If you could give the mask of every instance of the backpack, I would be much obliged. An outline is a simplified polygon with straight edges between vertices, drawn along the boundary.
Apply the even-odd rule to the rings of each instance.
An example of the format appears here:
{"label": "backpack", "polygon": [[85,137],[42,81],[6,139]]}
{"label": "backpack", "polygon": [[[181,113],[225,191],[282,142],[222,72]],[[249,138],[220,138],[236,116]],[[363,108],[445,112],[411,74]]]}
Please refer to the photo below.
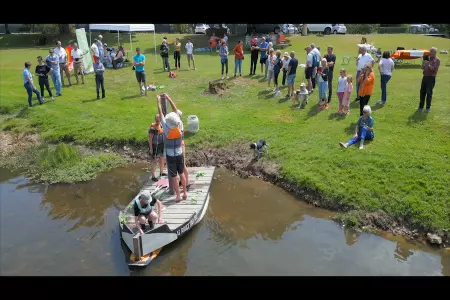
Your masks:
{"label": "backpack", "polygon": [[281,70],[283,66],[283,62],[282,59],[279,59],[278,65]]}
{"label": "backpack", "polygon": [[312,67],[319,67],[320,65],[319,60],[318,60],[316,55],[314,52],[313,54]]}

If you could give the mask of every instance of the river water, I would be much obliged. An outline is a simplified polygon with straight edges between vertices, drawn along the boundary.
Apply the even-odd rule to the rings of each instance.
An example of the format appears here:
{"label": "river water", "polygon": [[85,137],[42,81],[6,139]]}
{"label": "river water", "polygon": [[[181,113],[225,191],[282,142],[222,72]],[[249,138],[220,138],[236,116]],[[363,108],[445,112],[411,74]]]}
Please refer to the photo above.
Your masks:
{"label": "river water", "polygon": [[371,234],[361,234],[345,229],[329,219],[331,212],[313,207],[297,200],[281,189],[256,179],[242,179],[225,170],[218,169],[213,180],[209,209],[203,221],[181,239],[164,248],[156,259],[146,269],[130,270],[124,261],[128,253],[123,249],[118,230],[118,212],[129,203],[149,177],[143,165],[136,165],[102,174],[90,182],[73,185],[60,185],[48,186],[31,183],[19,174],[0,168],[0,237],[1,275],[219,275],[445,275],[450,276],[450,251],[433,249],[427,246],[408,242],[401,238],[389,236],[385,238]]}

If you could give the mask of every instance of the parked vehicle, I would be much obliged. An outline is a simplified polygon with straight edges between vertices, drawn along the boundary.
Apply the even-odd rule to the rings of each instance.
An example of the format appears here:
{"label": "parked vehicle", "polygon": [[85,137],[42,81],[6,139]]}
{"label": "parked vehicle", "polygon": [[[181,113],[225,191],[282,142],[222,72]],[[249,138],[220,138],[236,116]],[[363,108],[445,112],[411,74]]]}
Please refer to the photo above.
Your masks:
{"label": "parked vehicle", "polygon": [[286,34],[295,34],[299,33],[299,29],[298,28],[293,25],[295,24],[284,24],[283,32]]}
{"label": "parked vehicle", "polygon": [[206,31],[206,35],[208,36],[212,36],[213,32],[216,36],[220,37],[223,37],[225,33],[230,34],[230,31],[228,27],[224,24],[213,24],[213,26],[209,27]]}
{"label": "parked vehicle", "polygon": [[283,27],[283,25],[281,24],[247,24],[247,34],[252,34],[261,33],[265,34],[272,33],[278,34],[281,30]]}
{"label": "parked vehicle", "polygon": [[[331,33],[332,32],[333,24],[307,24],[307,32],[310,33],[319,33],[319,32],[324,34],[327,35]],[[302,25],[299,29],[301,33],[303,27]]]}
{"label": "parked vehicle", "polygon": [[195,34],[206,34],[207,29],[211,28],[210,27],[209,25],[205,24],[197,24],[194,31]]}
{"label": "parked vehicle", "polygon": [[346,34],[346,30],[347,30],[345,25],[343,24],[332,24],[332,33],[335,34]]}

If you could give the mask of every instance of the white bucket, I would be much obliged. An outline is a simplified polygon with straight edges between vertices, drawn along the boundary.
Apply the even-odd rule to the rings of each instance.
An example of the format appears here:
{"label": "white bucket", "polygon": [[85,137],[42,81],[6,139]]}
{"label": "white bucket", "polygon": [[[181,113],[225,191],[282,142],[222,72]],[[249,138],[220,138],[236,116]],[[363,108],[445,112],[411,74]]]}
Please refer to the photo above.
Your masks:
{"label": "white bucket", "polygon": [[195,133],[199,131],[199,121],[198,117],[194,115],[189,115],[187,119],[188,124],[188,132]]}

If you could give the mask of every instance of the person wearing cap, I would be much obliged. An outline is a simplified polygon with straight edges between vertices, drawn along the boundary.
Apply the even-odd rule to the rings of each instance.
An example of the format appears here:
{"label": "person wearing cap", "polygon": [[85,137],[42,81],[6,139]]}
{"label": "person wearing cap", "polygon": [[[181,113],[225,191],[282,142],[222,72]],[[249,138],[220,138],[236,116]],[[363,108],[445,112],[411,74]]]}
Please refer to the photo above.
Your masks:
{"label": "person wearing cap", "polygon": [[[146,223],[148,223],[150,229],[153,229],[155,223],[162,223],[162,206],[161,201],[157,199],[148,192],[143,192],[134,200],[133,207],[134,213],[136,226],[141,234],[144,234],[146,227]],[[159,215],[155,212],[153,208],[157,203]]]}
{"label": "person wearing cap", "polygon": [[[259,50],[261,54],[260,57],[261,75],[264,71],[264,69],[263,68],[267,66],[268,53],[267,52],[269,49],[269,45],[266,41],[265,37],[262,37],[261,42],[259,46]],[[267,76],[267,68],[266,70],[266,78]]]}
{"label": "person wearing cap", "polygon": [[292,97],[295,89],[295,85],[296,73],[298,66],[298,61],[296,57],[295,56],[295,52],[291,50],[290,55],[290,59],[287,72],[288,94],[287,97]]}
{"label": "person wearing cap", "polygon": [[[182,120],[182,111],[178,109],[174,102],[167,93],[166,98],[170,104],[172,109],[172,111],[177,113],[180,119],[180,127],[182,135],[182,140],[181,144],[182,148],[184,165],[184,173],[186,180],[186,187],[189,191],[190,184],[189,183],[189,175],[188,170],[186,164],[186,154],[185,150],[184,133],[184,126]],[[178,185],[182,185],[181,180]]]}
{"label": "person wearing cap", "polygon": [[31,71],[30,73],[31,63],[29,62],[25,62],[25,67],[22,74],[23,76],[24,86],[27,92],[28,96],[28,101],[29,107],[32,107],[32,96],[33,92],[35,93],[37,97],[40,104],[44,103],[39,92],[36,88],[33,81]]}
{"label": "person wearing cap", "polygon": [[72,86],[71,81],[69,69],[68,70],[67,54],[66,50],[61,46],[61,43],[62,42],[58,41],[56,42],[57,46],[54,50],[55,56],[56,54],[59,58],[59,63],[60,69],[59,67],[61,78],[61,82],[64,87],[64,81],[64,73],[65,73],[69,83],[69,86]]}
{"label": "person wearing cap", "polygon": [[42,101],[45,101],[44,97],[44,93],[45,89],[46,88],[52,100],[52,102],[54,102],[54,98],[51,90],[50,87],[48,79],[48,74],[52,72],[54,70],[46,64],[43,60],[41,56],[37,57],[38,64],[35,69],[35,73],[38,77],[39,79],[39,83]]}
{"label": "person wearing cap", "polygon": [[287,74],[286,76],[289,67],[289,63],[291,59],[288,52],[284,52],[283,59],[283,64],[282,73],[283,71],[282,80],[282,86],[284,87],[286,82]]}
{"label": "person wearing cap", "polygon": [[170,99],[170,98],[167,94],[157,95],[158,114],[159,113],[164,133],[164,141],[166,156],[166,161],[168,170],[169,178],[171,185],[174,189],[176,194],[176,202],[182,201],[177,177],[180,176],[183,189],[183,200],[186,200],[188,196],[187,192],[186,179],[184,172],[184,160],[182,144],[183,138],[182,130],[180,125],[181,121],[177,112],[171,112],[164,116],[161,105],[161,100]]}
{"label": "person wearing cap", "polygon": [[[140,49],[138,46],[136,49],[136,54],[133,58],[133,65],[135,68],[135,72],[136,78],[138,82],[140,94],[143,95],[147,96],[146,74],[144,69],[145,63],[145,55],[142,54]],[[142,90],[141,82],[144,86],[144,93]]]}
{"label": "person wearing cap", "polygon": [[301,109],[305,107],[305,106],[308,102],[308,96],[309,94],[304,83],[302,82],[300,85],[300,89],[296,91],[293,98],[292,99],[293,108],[294,107],[298,104],[298,108]]}
{"label": "person wearing cap", "polygon": [[49,50],[49,54],[46,58],[46,62],[49,67],[53,69],[53,72],[49,73],[51,74],[52,81],[55,87],[57,96],[62,96],[62,91],[61,76],[60,71],[59,58],[58,56],[54,54],[54,50],[55,49],[51,48]]}
{"label": "person wearing cap", "polygon": [[100,35],[98,36],[97,45],[99,56],[99,57],[102,61],[104,57],[104,49],[102,39],[103,39],[102,35]]}

